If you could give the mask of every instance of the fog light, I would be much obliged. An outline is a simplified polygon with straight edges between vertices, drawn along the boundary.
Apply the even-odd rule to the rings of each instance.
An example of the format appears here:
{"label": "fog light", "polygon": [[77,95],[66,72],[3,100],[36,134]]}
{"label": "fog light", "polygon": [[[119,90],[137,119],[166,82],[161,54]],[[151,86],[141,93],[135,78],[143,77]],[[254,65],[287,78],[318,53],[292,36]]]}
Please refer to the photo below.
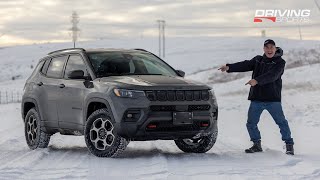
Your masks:
{"label": "fog light", "polygon": [[131,122],[138,121],[141,116],[141,110],[135,109],[130,109],[126,111],[123,116],[124,121],[129,121]]}

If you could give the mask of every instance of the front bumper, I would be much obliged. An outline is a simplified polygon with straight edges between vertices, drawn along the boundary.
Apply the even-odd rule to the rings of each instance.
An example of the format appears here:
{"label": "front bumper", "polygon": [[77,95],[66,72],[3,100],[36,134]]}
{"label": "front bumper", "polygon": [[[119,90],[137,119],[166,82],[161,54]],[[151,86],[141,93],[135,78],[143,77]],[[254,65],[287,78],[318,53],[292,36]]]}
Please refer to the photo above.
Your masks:
{"label": "front bumper", "polygon": [[[204,135],[217,131],[218,108],[216,102],[211,95],[209,99],[205,101],[204,100],[196,101],[151,101],[145,97],[141,97],[136,99],[126,98],[121,98],[114,96],[111,97],[112,104],[110,104],[116,122],[115,126],[117,133],[121,136],[128,139],[137,141],[150,140],[156,140],[160,139],[167,140],[172,140],[180,138],[192,138],[192,137]],[[193,116],[192,123],[175,125],[173,117],[173,112],[191,112]],[[133,114],[131,119],[127,117],[127,113]]]}

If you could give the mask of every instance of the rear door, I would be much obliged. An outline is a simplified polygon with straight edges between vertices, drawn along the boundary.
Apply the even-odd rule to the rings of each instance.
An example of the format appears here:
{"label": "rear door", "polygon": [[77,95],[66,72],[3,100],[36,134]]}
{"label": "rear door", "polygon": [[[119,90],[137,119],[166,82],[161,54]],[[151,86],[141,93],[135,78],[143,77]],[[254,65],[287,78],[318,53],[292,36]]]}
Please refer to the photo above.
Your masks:
{"label": "rear door", "polygon": [[63,70],[67,57],[68,56],[57,56],[59,57],[54,57],[50,60],[51,61],[46,63],[43,68],[48,68],[42,70],[43,75],[41,77],[38,84],[42,89],[40,104],[44,110],[43,112],[44,114],[44,122],[46,126],[51,127],[58,128],[58,121],[59,119],[57,111],[57,100],[58,100],[61,93],[61,88],[62,74]]}

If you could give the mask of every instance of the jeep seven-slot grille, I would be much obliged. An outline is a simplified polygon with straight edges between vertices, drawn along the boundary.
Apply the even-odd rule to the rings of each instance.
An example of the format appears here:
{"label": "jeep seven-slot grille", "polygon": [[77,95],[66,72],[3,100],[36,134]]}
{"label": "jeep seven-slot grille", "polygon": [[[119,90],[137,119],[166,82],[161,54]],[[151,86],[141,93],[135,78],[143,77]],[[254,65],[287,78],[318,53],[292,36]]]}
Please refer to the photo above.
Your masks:
{"label": "jeep seven-slot grille", "polygon": [[[177,108],[177,106],[173,105],[152,105],[151,107],[150,105],[150,110],[153,111],[180,111],[178,110],[182,108]],[[189,111],[208,111],[210,109],[210,105],[188,105],[186,110]]]}
{"label": "jeep seven-slot grille", "polygon": [[194,101],[209,100],[209,91],[207,90],[192,90],[194,91],[188,90],[178,90],[174,91],[156,90],[152,90],[148,91],[145,91],[147,98],[151,101]]}

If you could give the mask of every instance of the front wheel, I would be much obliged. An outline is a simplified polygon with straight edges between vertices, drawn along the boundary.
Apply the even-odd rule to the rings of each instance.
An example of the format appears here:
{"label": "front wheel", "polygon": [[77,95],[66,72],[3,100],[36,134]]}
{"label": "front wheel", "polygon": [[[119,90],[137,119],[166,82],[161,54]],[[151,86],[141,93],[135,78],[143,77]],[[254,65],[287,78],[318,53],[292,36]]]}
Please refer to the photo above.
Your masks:
{"label": "front wheel", "polygon": [[96,156],[101,157],[116,157],[120,155],[124,151],[128,144],[128,141],[124,138],[120,137],[117,133],[114,127],[115,122],[112,118],[112,113],[105,108],[97,110],[90,115],[86,123],[85,130],[85,141],[88,148],[91,153]]}
{"label": "front wheel", "polygon": [[208,151],[212,148],[216,141],[218,132],[216,131],[212,133],[198,138],[186,139],[181,139],[175,140],[175,144],[176,144],[178,148],[184,152],[189,153],[204,153]]}
{"label": "front wheel", "polygon": [[40,118],[38,111],[34,108],[30,109],[25,117],[25,121],[24,119],[25,125],[25,135],[26,141],[30,149],[45,148],[47,148],[48,144],[49,144],[50,138],[51,135],[46,133],[41,129]]}

